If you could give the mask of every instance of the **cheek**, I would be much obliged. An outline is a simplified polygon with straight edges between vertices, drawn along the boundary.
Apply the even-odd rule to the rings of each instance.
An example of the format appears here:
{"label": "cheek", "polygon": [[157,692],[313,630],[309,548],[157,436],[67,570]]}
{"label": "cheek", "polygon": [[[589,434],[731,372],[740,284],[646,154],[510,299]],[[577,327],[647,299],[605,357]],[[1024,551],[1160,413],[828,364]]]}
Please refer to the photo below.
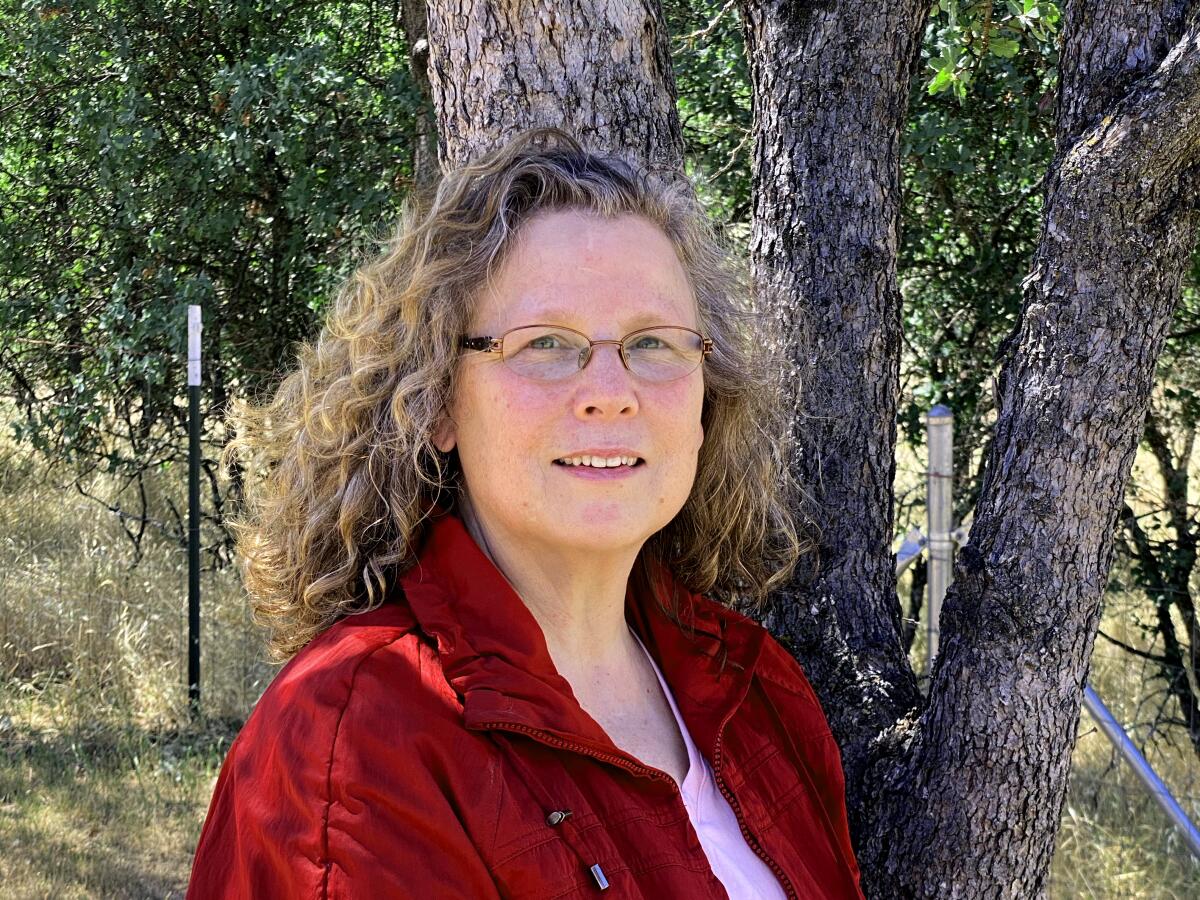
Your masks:
{"label": "cheek", "polygon": [[704,431],[702,423],[704,403],[703,383],[696,385],[689,385],[687,390],[672,400],[672,408],[678,411],[676,426],[680,435],[687,435],[690,439],[690,445],[694,450],[698,451],[704,439]]}
{"label": "cheek", "polygon": [[514,465],[529,460],[539,423],[544,420],[546,402],[522,385],[507,385],[490,381],[476,384],[467,401],[461,407],[460,431],[463,443],[469,443],[468,453],[475,459],[491,465]]}
{"label": "cheek", "polygon": [[695,468],[704,438],[704,431],[701,420],[703,409],[703,385],[681,384],[663,392],[655,401],[655,407],[663,412],[656,423],[660,444],[665,455],[673,460],[673,467],[667,474],[673,486],[671,490],[688,491],[695,477]]}

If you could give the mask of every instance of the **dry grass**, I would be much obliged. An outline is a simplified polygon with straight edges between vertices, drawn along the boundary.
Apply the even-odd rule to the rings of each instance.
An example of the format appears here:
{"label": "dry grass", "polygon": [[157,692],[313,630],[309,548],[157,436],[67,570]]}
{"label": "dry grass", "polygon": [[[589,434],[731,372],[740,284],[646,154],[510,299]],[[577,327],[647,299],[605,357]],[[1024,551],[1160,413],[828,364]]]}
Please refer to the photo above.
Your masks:
{"label": "dry grass", "polygon": [[[1053,898],[1200,898],[1200,862],[1193,858],[1166,814],[1155,803],[1124,760],[1084,710],[1078,727],[1070,784],[1052,871]],[[1181,728],[1151,736],[1162,695],[1150,702],[1142,700],[1148,693],[1146,668],[1123,651],[1099,638],[1093,652],[1088,682],[1138,746],[1193,822],[1200,823],[1200,761]],[[1102,626],[1105,632],[1131,645],[1146,647],[1145,637],[1132,626],[1129,597],[1109,595]]]}
{"label": "dry grass", "polygon": [[[181,897],[217,770],[236,729],[275,671],[262,661],[260,635],[251,626],[234,573],[207,572],[203,581],[203,720],[191,721],[185,699],[186,567],[183,550],[155,533],[146,536],[146,560],[132,570],[133,550],[114,516],[82,496],[58,486],[45,472],[0,442],[0,721],[0,889],[5,898],[60,897]],[[1052,872],[1053,898],[1179,898],[1200,896],[1200,873],[1168,824],[1084,714],[1070,791]],[[1091,682],[1123,723],[1148,719],[1136,706],[1143,689],[1140,668],[1101,643],[1093,660]],[[1161,743],[1151,760],[1194,817],[1200,819],[1200,767],[1184,741],[1174,748]],[[1141,642],[1123,610],[1108,609],[1103,627],[1133,644]],[[182,510],[184,487],[175,474],[164,473],[151,487],[168,492]],[[899,479],[919,477],[919,468],[910,459]],[[102,496],[113,497],[103,477],[92,487]],[[924,656],[923,635],[914,648],[914,661]],[[153,509],[164,507],[162,495],[151,497]]]}
{"label": "dry grass", "polygon": [[[0,705],[0,892],[5,897],[181,897],[216,772],[234,733],[275,670],[261,661],[260,638],[252,627],[233,572],[205,572],[202,581],[202,695],[206,716],[193,722],[186,703],[186,554],[166,537],[150,531],[144,540],[145,560],[133,569],[134,551],[115,516],[77,492],[66,490],[41,468],[0,443]],[[166,473],[152,484],[155,490],[170,490],[179,509],[186,487]],[[110,481],[102,476],[91,486],[101,497],[114,498]],[[152,510],[164,509],[163,496],[152,496]]]}

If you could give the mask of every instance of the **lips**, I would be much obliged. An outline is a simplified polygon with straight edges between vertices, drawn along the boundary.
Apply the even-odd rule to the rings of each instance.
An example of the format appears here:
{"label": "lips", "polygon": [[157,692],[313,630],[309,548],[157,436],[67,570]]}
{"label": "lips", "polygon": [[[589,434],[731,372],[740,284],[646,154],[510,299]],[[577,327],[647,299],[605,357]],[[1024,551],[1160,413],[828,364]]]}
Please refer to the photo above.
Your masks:
{"label": "lips", "polygon": [[[553,460],[555,464],[578,468],[631,468],[643,465],[645,461],[644,457],[635,449],[627,447],[610,447],[606,448],[584,448],[562,454]],[[619,464],[613,464],[614,460],[620,460]]]}
{"label": "lips", "polygon": [[644,461],[639,460],[636,465],[621,465],[609,467],[594,467],[586,465],[572,465],[555,462],[555,467],[559,469],[568,477],[585,480],[604,481],[613,481],[632,477],[646,467]]}

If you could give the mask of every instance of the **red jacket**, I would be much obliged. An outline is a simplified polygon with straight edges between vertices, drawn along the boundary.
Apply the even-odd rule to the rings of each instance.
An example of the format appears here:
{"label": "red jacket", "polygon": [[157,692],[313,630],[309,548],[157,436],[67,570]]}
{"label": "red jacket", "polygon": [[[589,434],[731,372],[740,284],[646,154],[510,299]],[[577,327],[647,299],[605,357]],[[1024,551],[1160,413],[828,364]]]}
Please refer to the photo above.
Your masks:
{"label": "red jacket", "polygon": [[[584,898],[602,893],[591,867],[599,864],[613,898],[727,898],[695,834],[673,778],[620,750],[580,705],[554,666],[534,617],[454,515],[442,515],[430,525],[416,566],[400,578],[402,593],[374,611],[342,619],[311,642],[282,669],[256,706],[224,761],[196,854],[188,898]],[[767,861],[789,896],[811,900],[862,898],[847,823],[840,755],[817,699],[796,661],[757,623],[682,587],[684,622],[694,622],[694,641],[649,603],[628,592],[625,615],[663,672],[692,737],[741,822],[747,842]]]}

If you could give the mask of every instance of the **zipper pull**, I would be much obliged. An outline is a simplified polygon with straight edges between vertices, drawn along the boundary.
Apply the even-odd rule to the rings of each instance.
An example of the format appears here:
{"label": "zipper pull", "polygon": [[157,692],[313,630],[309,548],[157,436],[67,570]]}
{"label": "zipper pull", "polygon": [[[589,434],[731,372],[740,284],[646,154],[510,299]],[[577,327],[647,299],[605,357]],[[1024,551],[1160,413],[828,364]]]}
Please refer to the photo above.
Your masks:
{"label": "zipper pull", "polygon": [[553,827],[558,825],[573,813],[568,809],[566,810],[557,810],[550,813],[546,819],[546,824]]}
{"label": "zipper pull", "polygon": [[[552,811],[546,818],[546,824],[552,827],[558,826],[568,817],[572,815],[572,811],[568,809]],[[609,888],[609,883],[599,863],[596,863],[589,867],[590,872],[601,890],[605,890]]]}
{"label": "zipper pull", "polygon": [[606,890],[610,886],[605,876],[599,863],[590,866],[590,871],[601,890]]}

